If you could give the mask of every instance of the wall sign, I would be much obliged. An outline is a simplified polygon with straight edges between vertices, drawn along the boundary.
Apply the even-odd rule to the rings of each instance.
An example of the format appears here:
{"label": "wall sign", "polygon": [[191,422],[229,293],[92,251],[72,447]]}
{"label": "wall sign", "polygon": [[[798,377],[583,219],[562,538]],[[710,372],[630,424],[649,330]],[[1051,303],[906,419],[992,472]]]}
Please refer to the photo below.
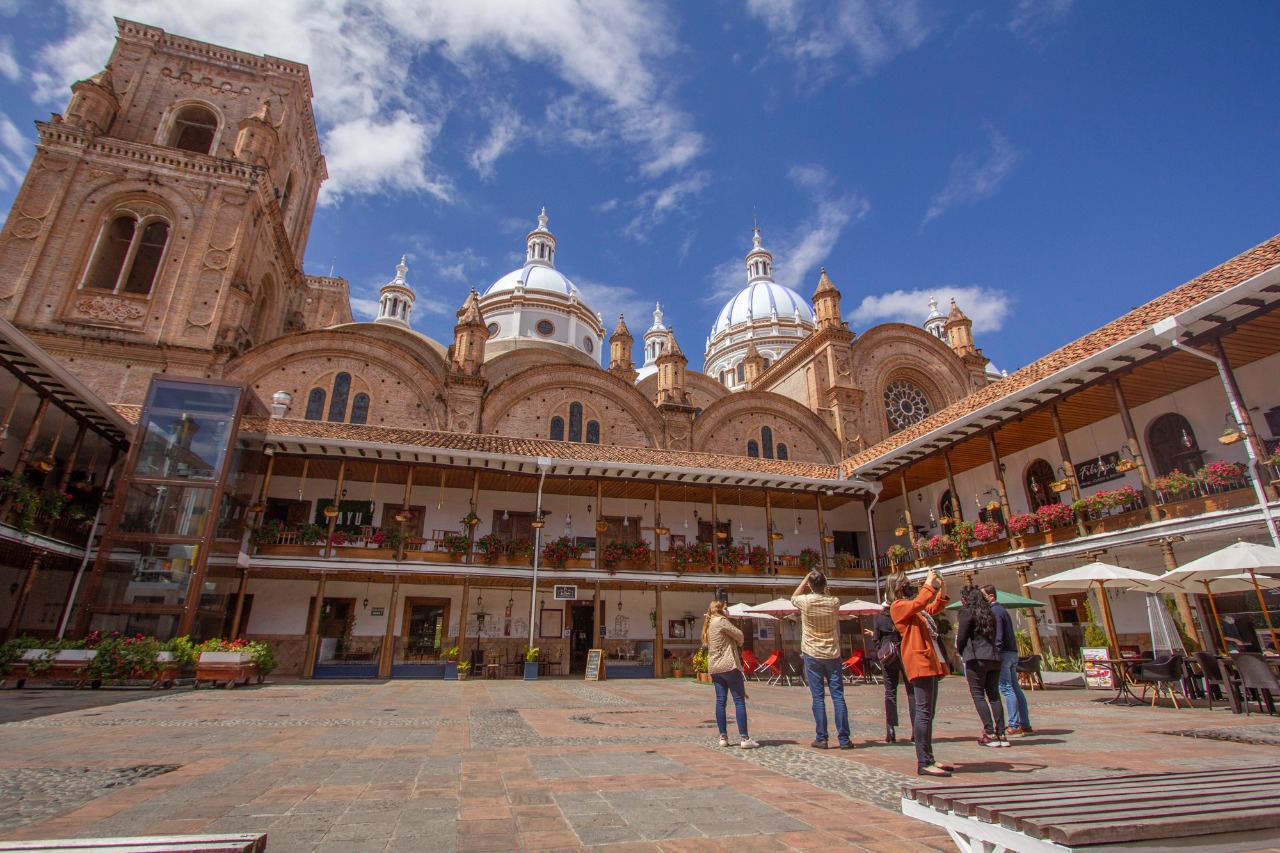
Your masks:
{"label": "wall sign", "polygon": [[370,612],[372,616],[380,616],[384,615],[384,608],[380,607],[373,607]]}
{"label": "wall sign", "polygon": [[1125,474],[1118,471],[1116,467],[1120,458],[1119,452],[1113,452],[1086,461],[1074,464],[1075,475],[1079,486],[1083,488],[1101,483],[1123,478]]}
{"label": "wall sign", "polygon": [[578,597],[577,585],[554,585],[553,596],[554,600],[562,601],[575,601]]}

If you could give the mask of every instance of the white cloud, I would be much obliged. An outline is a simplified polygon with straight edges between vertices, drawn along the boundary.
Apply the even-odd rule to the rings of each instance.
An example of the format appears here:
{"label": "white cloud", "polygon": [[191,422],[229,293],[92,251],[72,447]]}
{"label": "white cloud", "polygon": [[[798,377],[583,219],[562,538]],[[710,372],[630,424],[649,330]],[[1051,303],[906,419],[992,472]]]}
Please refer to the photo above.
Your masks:
{"label": "white cloud", "polygon": [[698,171],[681,178],[665,186],[641,193],[633,204],[641,210],[632,220],[627,229],[628,233],[636,239],[644,240],[650,230],[664,221],[673,213],[682,210],[687,199],[698,194],[710,184],[710,174],[704,171]]}
{"label": "white cloud", "polygon": [[13,51],[11,39],[7,38],[0,39],[0,75],[16,83],[21,78],[21,67]]}
{"label": "white cloud", "polygon": [[1039,41],[1044,31],[1056,26],[1064,20],[1074,4],[1074,0],[1016,0],[1009,24],[1009,30],[1019,37],[1034,43]]}
{"label": "white cloud", "polygon": [[4,113],[0,112],[0,186],[18,186],[24,177],[25,171],[33,153],[33,146],[31,140],[27,139]]}
{"label": "white cloud", "polygon": [[[224,0],[218,3],[174,3],[170,0],[65,0],[69,35],[41,49],[34,77],[37,99],[49,104],[65,104],[68,84],[93,74],[110,51],[115,31],[112,15],[153,24],[176,34],[305,63],[310,67],[331,180],[325,197],[386,192],[401,188],[449,198],[454,194],[431,159],[446,120],[456,113],[490,128],[480,144],[461,154],[482,177],[492,174],[498,161],[518,143],[512,128],[537,127],[542,142],[622,150],[638,177],[650,179],[683,171],[704,151],[704,139],[671,94],[673,63],[665,60],[679,46],[671,20],[644,0],[572,0],[535,4],[520,0],[487,0],[481,4],[449,0],[382,0],[376,3],[351,3],[346,0]],[[552,78],[536,100],[487,115],[496,76],[525,74],[525,64]],[[563,111],[575,119],[561,124],[545,121],[545,115]],[[433,58],[433,77],[415,72]],[[366,151],[389,144],[390,152]]]}
{"label": "white cloud", "polygon": [[800,78],[818,84],[840,72],[852,72],[855,77],[868,77],[897,55],[918,48],[937,28],[923,13],[921,3],[916,0],[856,0],[835,4],[817,0],[747,0],[747,12],[763,23],[770,33],[776,49],[795,63]]}
{"label": "white cloud", "polygon": [[846,313],[846,318],[854,328],[863,329],[879,323],[899,322],[920,326],[929,314],[929,300],[935,297],[938,301],[939,310],[944,316],[948,313],[951,299],[955,300],[958,306],[973,322],[974,334],[999,331],[1012,308],[1012,297],[1003,291],[975,286],[942,286],[931,289],[897,290],[884,294],[865,297],[857,307]]}
{"label": "white cloud", "polygon": [[616,286],[589,280],[576,279],[575,283],[582,293],[583,301],[602,316],[606,333],[610,333],[616,326],[619,313],[628,317],[628,327],[634,337],[639,338],[651,326],[651,315],[654,309],[654,304],[651,298],[627,286]]}
{"label": "white cloud", "polygon": [[[791,168],[788,174],[794,184],[808,196],[811,213],[805,220],[790,228],[775,229],[767,226],[761,228],[763,245],[774,257],[774,280],[808,297],[816,285],[816,271],[822,266],[848,226],[865,218],[870,213],[870,202],[854,192],[838,192],[833,177],[819,165],[798,165]],[[712,273],[712,290],[702,301],[721,304],[742,289],[746,284],[744,259],[751,246],[747,244],[740,255],[719,265]]]}
{"label": "white cloud", "polygon": [[989,125],[986,129],[988,136],[987,143],[981,148],[961,153],[952,163],[947,184],[933,198],[922,222],[921,228],[956,205],[977,201],[991,196],[999,190],[1023,156],[1000,132]]}

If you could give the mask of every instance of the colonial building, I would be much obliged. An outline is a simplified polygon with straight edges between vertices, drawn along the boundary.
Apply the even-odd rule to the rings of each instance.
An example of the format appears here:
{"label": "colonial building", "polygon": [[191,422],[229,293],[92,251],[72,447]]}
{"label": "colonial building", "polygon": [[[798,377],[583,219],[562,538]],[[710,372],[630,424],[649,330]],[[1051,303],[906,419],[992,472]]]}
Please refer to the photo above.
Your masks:
{"label": "colonial building", "polygon": [[[1223,518],[1203,504],[1180,506],[1175,524],[1161,516],[1157,475],[1215,460],[1200,444],[1217,407],[1211,366],[1146,330],[1158,320],[1181,316],[1188,347],[1212,341],[1246,404],[1240,426],[1259,456],[1269,452],[1246,410],[1280,404],[1265,377],[1275,364],[1275,240],[1005,379],[988,363],[960,306],[932,310],[921,326],[891,323],[855,331],[843,319],[840,290],[824,268],[809,299],[773,280],[773,259],[757,229],[744,259],[746,285],[723,306],[705,346],[706,372],[690,370],[673,321],[657,305],[637,363],[625,317],[610,331],[568,276],[574,247],[558,243],[544,209],[526,238],[526,261],[481,292],[459,293],[453,340],[438,342],[412,329],[415,279],[404,257],[381,292],[375,320],[354,322],[345,280],[306,275],[299,264],[325,167],[315,130],[307,68],[120,21],[118,43],[102,73],[75,85],[65,114],[40,123],[36,155],[0,237],[0,306],[18,344],[74,389],[114,450],[135,430],[129,456],[82,458],[38,407],[59,395],[16,375],[9,413],[25,424],[0,447],[2,464],[26,483],[51,495],[78,469],[95,496],[115,471],[114,499],[83,535],[54,543],[85,575],[33,565],[31,531],[0,524],[0,537],[23,548],[2,560],[21,591],[8,611],[11,632],[67,629],[265,637],[276,641],[287,671],[311,674],[430,676],[450,645],[507,663],[530,642],[559,666],[579,665],[593,646],[617,658],[612,671],[653,674],[666,651],[688,654],[710,591],[721,586],[736,600],[784,594],[809,564],[827,568],[841,593],[872,596],[889,557],[914,568],[932,560],[961,575],[979,572],[1015,589],[1027,565],[1064,565],[1100,550],[1165,555],[1176,536],[1189,556],[1225,530],[1256,535],[1262,505],[1237,488]],[[1121,529],[1080,507],[1070,545],[1045,529],[1036,543],[1014,518],[1110,479],[1119,444],[1132,460],[1143,502]],[[978,511],[1005,535],[951,556],[930,544]],[[51,448],[53,479],[33,477],[24,462],[40,448]],[[1066,650],[1072,637],[1059,618],[1039,632]],[[1182,602],[1187,623],[1204,621],[1190,598]],[[1242,449],[1223,444],[1222,461],[1236,461]]]}

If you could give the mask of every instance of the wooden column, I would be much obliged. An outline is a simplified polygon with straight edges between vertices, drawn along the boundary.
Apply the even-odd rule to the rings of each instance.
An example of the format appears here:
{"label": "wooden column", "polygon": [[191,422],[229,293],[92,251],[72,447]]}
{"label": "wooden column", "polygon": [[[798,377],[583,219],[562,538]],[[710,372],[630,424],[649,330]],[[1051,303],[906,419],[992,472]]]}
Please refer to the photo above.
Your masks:
{"label": "wooden column", "polygon": [[[405,491],[403,498],[402,512],[409,513],[412,499],[412,491],[416,467],[410,464],[407,470]],[[396,522],[400,527],[400,539],[395,557],[396,561],[403,561],[405,558],[405,541],[403,522]]]}
{"label": "wooden column", "polygon": [[466,656],[466,632],[469,604],[469,585],[470,577],[464,577],[459,612],[459,632],[456,645],[459,649],[458,660],[469,660]]}
{"label": "wooden column", "polygon": [[[1240,402],[1242,422],[1240,426],[1253,450],[1255,459],[1262,460],[1269,456],[1263,442],[1259,439],[1246,401],[1240,390],[1220,336],[1214,339],[1215,351],[1222,365],[1222,374],[1234,398]],[[1256,469],[1251,472],[1262,486],[1268,499],[1274,501],[1277,497],[1277,489],[1271,485],[1270,478],[1262,474]]]}
{"label": "wooden column", "polygon": [[1118,637],[1115,631],[1113,618],[1105,585],[1097,582],[1096,590],[1101,608],[1104,626],[1108,640],[1110,655],[1117,658],[1120,653]]}
{"label": "wooden column", "polygon": [[[476,533],[479,523],[467,525],[468,529],[467,534],[469,542],[468,552],[464,557],[463,562],[467,564],[474,564],[476,559],[475,548]],[[469,504],[469,512],[478,516],[477,510],[480,481],[480,472],[477,468],[473,473],[473,479]]]}
{"label": "wooden column", "polygon": [[1115,396],[1127,443],[1133,454],[1140,479],[1145,502],[1153,514],[1155,513],[1156,499],[1145,460],[1130,413],[1123,392],[1119,379],[1115,378],[1111,382]]}
{"label": "wooden column", "polygon": [[30,559],[26,576],[19,590],[6,634],[6,641],[17,637],[23,615],[43,559],[44,551],[36,551]]}
{"label": "wooden column", "polygon": [[827,543],[825,539],[826,534],[821,493],[816,493],[816,503],[817,521],[820,549],[821,567],[825,572],[828,567],[828,552]]}
{"label": "wooden column", "polygon": [[655,518],[655,525],[653,555],[654,571],[661,571],[661,552],[662,536],[655,530],[659,526],[657,521],[661,516],[661,507],[660,488],[655,481],[654,488]]}
{"label": "wooden column", "polygon": [[23,382],[19,381],[16,386],[14,392],[7,405],[2,421],[0,421],[0,442],[2,442],[4,437],[7,437],[12,418],[22,394],[27,387]]}
{"label": "wooden column", "polygon": [[712,534],[712,546],[713,556],[712,569],[713,573],[720,573],[720,543],[718,523],[718,506],[717,493],[715,487],[711,485],[711,512]]}
{"label": "wooden column", "polygon": [[960,522],[964,520],[964,515],[961,500],[956,486],[948,452],[944,449],[942,456],[948,487],[952,500],[952,516],[955,521]]}
{"label": "wooden column", "polygon": [[231,625],[231,635],[230,639],[238,639],[241,635],[240,626],[247,587],[249,571],[247,568],[241,570],[241,575],[239,584],[237,590]]}
{"label": "wooden column", "polygon": [[1006,524],[1012,514],[1010,506],[996,438],[996,430],[992,429],[988,434],[989,445],[999,499],[1003,516]]}
{"label": "wooden column", "polygon": [[[596,616],[593,620],[593,625],[594,635],[589,643],[588,648],[600,647],[601,628],[605,626],[605,618],[606,614],[601,606],[601,583],[598,578],[594,585],[592,602],[593,612]],[[619,597],[621,592],[619,589]]]}
{"label": "wooden column", "polygon": [[663,617],[662,610],[661,585],[657,583],[655,587],[654,626],[655,633],[654,650],[654,678],[661,678],[665,676]]}
{"label": "wooden column", "polygon": [[909,502],[909,493],[905,473],[900,474],[900,482],[904,506],[903,515],[906,525],[910,550],[910,560],[913,566],[918,568],[920,563],[917,539]]}
{"label": "wooden column", "polygon": [[50,397],[46,395],[41,397],[36,411],[30,424],[20,449],[17,463],[12,471],[15,475],[23,473],[29,464],[30,456],[39,433],[40,427],[48,409]]}
{"label": "wooden column", "polygon": [[[1021,612],[1028,625],[1028,631],[1032,645],[1033,653],[1044,657],[1044,647],[1038,629],[1038,622],[1033,609],[1026,609]],[[1031,598],[1031,591],[1027,584],[1027,565],[1021,565],[1015,567],[1020,586],[1020,592],[1024,597]]]}
{"label": "wooden column", "polygon": [[769,574],[776,574],[777,571],[776,566],[773,535],[774,529],[772,517],[771,499],[769,490],[766,488],[764,492],[765,498],[766,524],[766,538],[768,550],[768,558],[769,562],[768,571]]}
{"label": "wooden column", "polygon": [[[337,521],[338,514],[328,519],[325,547],[323,553],[325,558],[331,557],[333,552],[332,540]],[[332,504],[338,505],[340,501],[345,479],[346,459],[341,459]]]}
{"label": "wooden column", "polygon": [[1055,403],[1050,409],[1052,422],[1065,476],[1069,484],[1073,502],[1080,499],[1080,492],[1074,469],[1074,465],[1071,459],[1065,433],[1062,425],[1058,407]]}
{"label": "wooden column", "polygon": [[392,579],[392,586],[390,600],[387,612],[387,621],[379,661],[378,674],[380,678],[386,678],[390,676],[395,654],[395,634],[396,618],[399,607],[399,600],[400,578],[396,574]]}
{"label": "wooden column", "polygon": [[[1211,635],[1208,643],[1204,643],[1202,637],[1197,636],[1195,629],[1195,622],[1189,596],[1185,593],[1178,593],[1173,596],[1178,615],[1187,638],[1200,647],[1188,649],[1192,653],[1205,649],[1212,649],[1213,645]],[[1168,538],[1162,538],[1157,541],[1163,560],[1166,572],[1172,571],[1179,567],[1171,542]]]}
{"label": "wooden column", "polygon": [[[596,529],[594,525],[603,518],[603,495],[602,480],[597,479],[595,483],[596,487],[596,512],[593,521],[593,534],[596,538],[596,546],[595,550],[594,567],[597,571],[603,570],[603,565],[602,552],[605,544],[599,530]],[[640,525],[638,520],[637,525],[638,530]]]}
{"label": "wooden column", "polygon": [[260,524],[265,512],[266,502],[269,495],[269,488],[273,473],[276,456],[273,453],[267,457],[267,463],[262,485],[259,491],[257,503],[263,507],[262,511],[256,514]]}
{"label": "wooden column", "polygon": [[313,676],[317,649],[318,630],[326,583],[326,575],[322,571],[318,580],[316,592],[308,620],[307,633],[302,671],[302,677],[309,678]]}
{"label": "wooden column", "polygon": [[[78,426],[72,445],[67,455],[63,470],[58,482],[58,492],[65,493],[69,485],[75,462],[82,448],[87,432],[87,425],[82,422]],[[56,459],[56,447],[54,453]]]}

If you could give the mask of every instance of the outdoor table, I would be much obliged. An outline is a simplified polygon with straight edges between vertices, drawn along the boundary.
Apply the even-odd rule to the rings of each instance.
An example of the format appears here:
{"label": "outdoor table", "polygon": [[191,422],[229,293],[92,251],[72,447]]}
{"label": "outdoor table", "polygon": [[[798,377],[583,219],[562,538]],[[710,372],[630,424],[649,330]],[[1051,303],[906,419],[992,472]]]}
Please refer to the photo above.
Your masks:
{"label": "outdoor table", "polygon": [[1102,704],[1114,705],[1122,703],[1129,706],[1145,704],[1130,689],[1129,669],[1134,665],[1143,662],[1139,659],[1120,658],[1122,659],[1097,659],[1091,662],[1105,664],[1111,669],[1114,679],[1117,683],[1116,695]]}

